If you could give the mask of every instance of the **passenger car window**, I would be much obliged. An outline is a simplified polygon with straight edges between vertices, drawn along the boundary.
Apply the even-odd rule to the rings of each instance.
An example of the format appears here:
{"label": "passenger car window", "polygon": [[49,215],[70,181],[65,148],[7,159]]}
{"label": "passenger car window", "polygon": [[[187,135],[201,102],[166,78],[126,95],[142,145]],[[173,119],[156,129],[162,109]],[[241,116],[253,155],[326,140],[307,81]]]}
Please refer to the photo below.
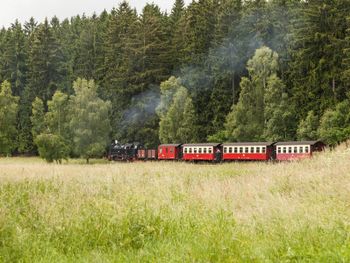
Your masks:
{"label": "passenger car window", "polygon": [[281,147],[278,147],[277,149],[278,153],[281,153]]}
{"label": "passenger car window", "polygon": [[299,147],[299,152],[302,153],[303,153],[303,147]]}
{"label": "passenger car window", "polygon": [[287,153],[287,148],[285,147],[283,147],[283,153]]}
{"label": "passenger car window", "polygon": [[212,153],[212,148],[210,146],[208,149],[208,153]]}
{"label": "passenger car window", "polygon": [[262,153],[266,153],[266,147],[262,147]]}
{"label": "passenger car window", "polygon": [[257,147],[256,149],[256,153],[260,153],[260,147]]}
{"label": "passenger car window", "polygon": [[309,153],[309,146],[306,146],[305,149],[305,153]]}
{"label": "passenger car window", "polygon": [[245,147],[245,153],[249,153],[249,147]]}
{"label": "passenger car window", "polygon": [[232,147],[229,147],[229,153],[232,153]]}
{"label": "passenger car window", "polygon": [[234,153],[238,153],[238,148],[236,147],[234,147]]}
{"label": "passenger car window", "polygon": [[298,151],[297,147],[294,147],[294,153],[297,153]]}
{"label": "passenger car window", "polygon": [[292,153],[292,147],[288,147],[288,153]]}
{"label": "passenger car window", "polygon": [[202,153],[202,148],[199,148],[198,151],[198,153]]}
{"label": "passenger car window", "polygon": [[250,152],[250,153],[254,153],[255,151],[254,152],[254,147],[251,147]]}

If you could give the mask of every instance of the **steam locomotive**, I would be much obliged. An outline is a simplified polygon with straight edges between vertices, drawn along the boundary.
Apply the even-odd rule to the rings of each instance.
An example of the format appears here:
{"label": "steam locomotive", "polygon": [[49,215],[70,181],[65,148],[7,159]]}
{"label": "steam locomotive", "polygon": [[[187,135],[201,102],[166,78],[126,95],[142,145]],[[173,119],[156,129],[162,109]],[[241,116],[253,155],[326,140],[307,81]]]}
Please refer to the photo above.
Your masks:
{"label": "steam locomotive", "polygon": [[227,143],[208,143],[186,144],[160,144],[157,149],[147,149],[140,143],[132,143],[122,144],[115,140],[110,146],[108,156],[109,161],[132,161],[141,160],[139,161],[156,160],[189,161],[195,162],[204,161],[211,162],[234,161],[265,161],[278,160],[278,161],[303,159],[312,157],[315,152],[324,151],[325,145],[322,141],[301,141],[279,142],[249,142]]}

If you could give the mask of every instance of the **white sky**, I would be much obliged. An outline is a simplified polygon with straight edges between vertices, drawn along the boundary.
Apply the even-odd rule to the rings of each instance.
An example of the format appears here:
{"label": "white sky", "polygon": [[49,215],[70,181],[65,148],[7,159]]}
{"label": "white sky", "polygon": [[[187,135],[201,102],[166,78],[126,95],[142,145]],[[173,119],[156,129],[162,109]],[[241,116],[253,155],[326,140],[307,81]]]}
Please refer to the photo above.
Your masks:
{"label": "white sky", "polygon": [[[33,16],[35,20],[40,22],[44,20],[45,17],[51,18],[55,15],[61,20],[80,14],[92,15],[95,11],[98,14],[104,10],[110,11],[112,7],[116,7],[122,0],[0,0],[0,27],[4,26],[7,27],[17,19],[22,23],[29,20],[29,18]],[[139,12],[141,11],[143,6],[148,2],[157,4],[161,9],[170,11],[175,0],[129,0],[129,2],[132,7],[136,7]],[[185,0],[186,4],[192,1],[190,0]]]}

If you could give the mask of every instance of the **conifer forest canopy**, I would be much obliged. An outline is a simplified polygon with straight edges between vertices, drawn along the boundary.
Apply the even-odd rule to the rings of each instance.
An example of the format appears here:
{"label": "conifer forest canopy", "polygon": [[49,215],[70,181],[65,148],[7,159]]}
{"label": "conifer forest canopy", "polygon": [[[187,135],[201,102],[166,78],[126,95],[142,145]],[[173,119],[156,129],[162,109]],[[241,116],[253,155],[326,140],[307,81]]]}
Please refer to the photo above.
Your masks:
{"label": "conifer forest canopy", "polygon": [[[262,141],[322,139],[332,146],[348,138],[350,131],[350,0],[303,1],[293,0],[250,1],[232,0],[197,0],[185,7],[184,0],[176,0],[170,13],[164,13],[156,4],[147,4],[139,14],[126,2],[122,2],[113,9],[91,17],[78,15],[61,21],[56,17],[39,23],[33,18],[23,24],[16,21],[9,27],[0,29],[0,154],[17,154],[38,153],[48,156],[49,161],[61,159],[68,155],[88,158],[101,154],[112,138],[126,142],[139,141],[152,148],[160,143],[223,141]],[[47,149],[57,149],[52,153],[47,153]]]}

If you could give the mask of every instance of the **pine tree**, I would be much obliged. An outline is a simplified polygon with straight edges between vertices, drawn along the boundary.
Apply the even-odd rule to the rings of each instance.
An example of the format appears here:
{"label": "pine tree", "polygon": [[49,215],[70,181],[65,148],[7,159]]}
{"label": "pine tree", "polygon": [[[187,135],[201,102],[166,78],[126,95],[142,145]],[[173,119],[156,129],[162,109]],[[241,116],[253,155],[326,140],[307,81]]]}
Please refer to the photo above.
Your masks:
{"label": "pine tree", "polygon": [[124,1],[119,5],[118,9],[113,11],[107,30],[106,50],[105,75],[101,91],[103,99],[110,99],[112,103],[112,126],[113,136],[120,140],[127,139],[122,137],[126,130],[121,126],[124,109],[127,109],[133,96],[140,92],[140,88],[135,81],[134,77],[137,70],[138,62],[135,52],[135,48],[137,36],[138,22],[136,11],[131,9],[128,3]]}
{"label": "pine tree", "polygon": [[341,82],[342,58],[342,48],[346,30],[346,17],[349,12],[350,5],[345,3],[347,1],[326,1],[310,0],[305,2],[300,3],[299,8],[294,11],[299,13],[292,22],[290,53],[291,59],[289,65],[289,77],[291,81],[293,98],[293,102],[299,110],[298,115],[299,119],[305,118],[306,114],[312,109],[316,114],[320,114],[335,103],[344,99],[345,95],[344,85]]}
{"label": "pine tree", "polygon": [[5,40],[5,47],[2,59],[3,66],[1,71],[2,78],[10,81],[13,92],[15,96],[19,96],[23,94],[24,87],[26,82],[26,73],[27,67],[26,63],[27,55],[27,41],[21,25],[17,20],[12,24],[10,28],[7,32]]}
{"label": "pine tree", "polygon": [[36,96],[40,97],[45,103],[59,87],[62,87],[63,79],[61,64],[62,60],[61,49],[57,40],[47,20],[45,22],[39,26],[33,34],[33,38],[30,44],[31,46],[29,53],[29,59],[28,86],[31,97],[32,95],[31,101]]}
{"label": "pine tree", "polygon": [[4,81],[1,85],[0,92],[0,154],[10,155],[17,147],[16,140],[17,131],[16,126],[16,118],[18,110],[18,104],[19,98],[12,95],[11,85],[8,81]]}

